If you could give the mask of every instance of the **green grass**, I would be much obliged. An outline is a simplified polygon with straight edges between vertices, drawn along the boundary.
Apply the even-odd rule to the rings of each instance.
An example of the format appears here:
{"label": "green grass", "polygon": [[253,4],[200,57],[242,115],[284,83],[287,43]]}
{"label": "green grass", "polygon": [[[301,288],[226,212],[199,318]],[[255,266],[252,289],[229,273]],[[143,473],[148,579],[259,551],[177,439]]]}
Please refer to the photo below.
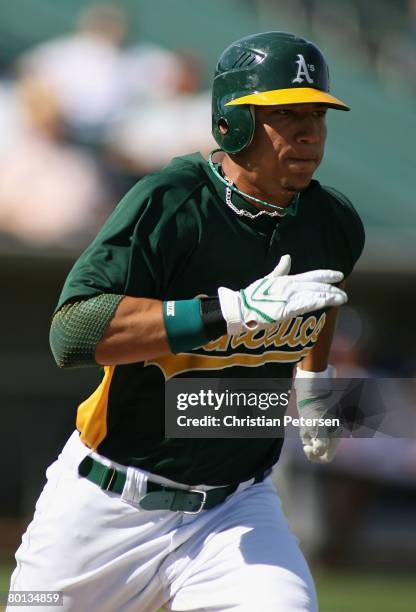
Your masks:
{"label": "green grass", "polygon": [[315,574],[315,578],[320,606],[320,612],[414,612],[416,599],[416,588],[414,579],[409,576],[388,574],[339,572]]}
{"label": "green grass", "polygon": [[[320,605],[320,612],[411,612],[415,611],[416,591],[415,581],[409,576],[388,574],[367,573],[363,572],[357,573],[336,571],[315,573],[315,577]],[[8,587],[12,566],[3,564],[0,568],[0,591],[6,591]],[[0,612],[5,609],[0,605]]]}
{"label": "green grass", "polygon": [[[8,564],[0,564],[0,592],[8,591],[9,585],[9,580],[14,567]],[[0,612],[3,612],[6,608],[0,604]]]}
{"label": "green grass", "polygon": [[14,568],[13,566],[8,566],[10,565],[2,564],[4,565],[0,565],[0,591],[4,591],[8,589],[10,576]]}

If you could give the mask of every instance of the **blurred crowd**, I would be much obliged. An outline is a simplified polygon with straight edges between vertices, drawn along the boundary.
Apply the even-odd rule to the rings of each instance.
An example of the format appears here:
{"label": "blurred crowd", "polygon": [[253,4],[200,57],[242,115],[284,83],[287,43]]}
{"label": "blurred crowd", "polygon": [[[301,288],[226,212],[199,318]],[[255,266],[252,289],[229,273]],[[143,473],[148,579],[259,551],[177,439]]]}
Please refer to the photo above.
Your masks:
{"label": "blurred crowd", "polygon": [[332,41],[338,50],[345,53],[345,57],[370,70],[374,77],[379,78],[387,87],[398,88],[412,94],[416,93],[416,0],[259,0],[259,4],[266,15],[277,18],[284,13],[290,15],[301,27],[310,32],[313,39],[326,45]]}
{"label": "blurred crowd", "polygon": [[[64,247],[78,250],[89,241],[124,193],[141,177],[164,166],[174,156],[194,151],[208,152],[215,144],[210,133],[210,92],[201,88],[205,76],[202,62],[195,52],[186,49],[170,50],[145,41],[128,44],[128,15],[116,4],[92,4],[79,15],[73,31],[30,48],[16,58],[14,67],[0,81],[0,245],[20,243],[40,247]],[[295,16],[302,28],[316,38],[330,40],[334,33],[340,46],[344,43],[361,62],[366,58],[377,74],[393,83],[400,79],[408,86],[416,86],[416,0],[336,0],[280,0],[276,3],[269,0],[248,3],[259,13],[275,15],[274,25],[285,10]]]}
{"label": "blurred crowd", "polygon": [[[170,50],[144,40],[128,45],[128,16],[122,9],[114,4],[90,4],[79,16],[72,32],[46,41],[30,48],[16,58],[14,65],[0,81],[0,246],[8,243],[42,247],[64,247],[79,250],[95,233],[121,196],[141,177],[164,166],[174,156],[194,151],[208,152],[215,144],[210,133],[210,92],[202,89],[205,67],[195,52],[185,49]],[[361,63],[367,61],[379,76],[396,85],[398,81],[416,90],[416,0],[278,0],[250,0],[249,5],[276,27],[285,11],[295,17],[301,30],[309,31],[316,40],[335,38],[339,47],[345,46]]]}
{"label": "blurred crowd", "polygon": [[210,134],[210,94],[200,90],[202,68],[199,59],[187,50],[172,51],[146,42],[125,46],[128,27],[126,14],[114,5],[98,4],[89,8],[79,16],[75,30],[67,35],[50,40],[28,50],[15,61],[14,78],[0,80],[0,242],[16,241],[34,246],[80,248],[93,236],[120,197],[143,175],[161,168],[174,156],[198,150],[206,153],[214,144]]}

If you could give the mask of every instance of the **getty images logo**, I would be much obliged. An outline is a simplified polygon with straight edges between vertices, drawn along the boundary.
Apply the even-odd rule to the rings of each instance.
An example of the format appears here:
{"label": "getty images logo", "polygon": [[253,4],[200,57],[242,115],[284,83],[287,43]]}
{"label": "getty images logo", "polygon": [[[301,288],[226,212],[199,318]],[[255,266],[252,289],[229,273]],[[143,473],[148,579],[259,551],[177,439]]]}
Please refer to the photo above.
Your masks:
{"label": "getty images logo", "polygon": [[[309,70],[312,72],[315,70],[315,65],[311,64],[307,65],[304,56],[301,54],[297,54],[297,58],[296,63],[298,66],[297,76],[293,79],[292,83],[303,83],[305,79],[310,85],[314,82],[309,73]],[[308,66],[310,67],[308,71]]]}

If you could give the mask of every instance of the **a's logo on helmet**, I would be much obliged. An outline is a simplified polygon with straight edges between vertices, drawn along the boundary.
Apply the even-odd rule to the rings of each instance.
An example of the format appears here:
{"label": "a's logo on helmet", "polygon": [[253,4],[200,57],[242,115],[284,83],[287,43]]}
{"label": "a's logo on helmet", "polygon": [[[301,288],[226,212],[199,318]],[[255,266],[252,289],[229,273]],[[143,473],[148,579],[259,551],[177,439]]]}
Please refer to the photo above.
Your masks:
{"label": "a's logo on helmet", "polygon": [[314,64],[307,65],[304,56],[301,54],[297,54],[297,58],[296,63],[298,66],[297,75],[292,81],[292,83],[303,83],[305,79],[310,85],[314,82],[309,73],[309,71],[314,72],[315,68]]}

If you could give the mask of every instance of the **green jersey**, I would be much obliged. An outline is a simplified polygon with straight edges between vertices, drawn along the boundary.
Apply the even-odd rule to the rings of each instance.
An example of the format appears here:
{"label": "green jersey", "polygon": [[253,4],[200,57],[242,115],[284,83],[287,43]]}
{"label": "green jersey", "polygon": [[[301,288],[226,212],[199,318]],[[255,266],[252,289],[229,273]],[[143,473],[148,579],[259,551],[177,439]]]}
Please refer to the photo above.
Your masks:
{"label": "green jersey", "polygon": [[[295,274],[319,268],[341,270],[347,278],[363,249],[364,235],[362,224],[351,203],[342,195],[313,181],[300,196],[295,215],[279,218],[263,215],[253,219],[241,212],[259,212],[243,198],[233,194],[234,210],[226,202],[224,185],[212,172],[200,153],[174,159],[165,169],[143,179],[124,197],[92,243],[80,257],[69,274],[57,306],[81,297],[87,298],[106,293],[169,300],[189,299],[199,295],[215,295],[220,285],[237,290],[270,272],[283,254],[290,254],[292,262],[291,273]],[[133,465],[182,483],[218,485],[243,481],[274,464],[280,455],[282,439],[182,439],[164,437],[164,382],[172,377],[227,378],[291,378],[294,364],[309,353],[325,323],[325,311],[306,314],[259,332],[250,332],[231,337],[225,336],[189,352],[165,356],[134,364],[104,367],[101,382],[92,395],[78,407],[77,427],[85,444],[111,459],[126,465]]]}

